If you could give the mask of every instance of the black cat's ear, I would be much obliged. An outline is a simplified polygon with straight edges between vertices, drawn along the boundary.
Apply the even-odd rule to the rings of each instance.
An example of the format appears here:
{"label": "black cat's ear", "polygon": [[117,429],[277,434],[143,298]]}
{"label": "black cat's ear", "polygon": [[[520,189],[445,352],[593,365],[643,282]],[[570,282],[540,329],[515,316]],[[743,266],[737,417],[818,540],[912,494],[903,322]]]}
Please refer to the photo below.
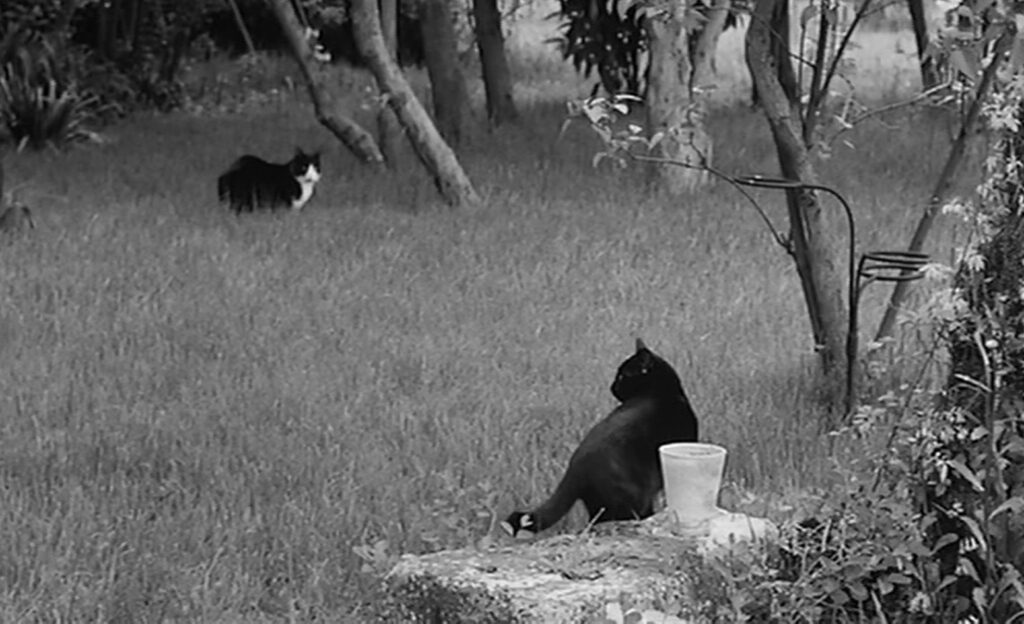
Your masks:
{"label": "black cat's ear", "polygon": [[644,351],[649,351],[649,350],[641,338],[637,337],[636,340],[636,349],[637,353]]}

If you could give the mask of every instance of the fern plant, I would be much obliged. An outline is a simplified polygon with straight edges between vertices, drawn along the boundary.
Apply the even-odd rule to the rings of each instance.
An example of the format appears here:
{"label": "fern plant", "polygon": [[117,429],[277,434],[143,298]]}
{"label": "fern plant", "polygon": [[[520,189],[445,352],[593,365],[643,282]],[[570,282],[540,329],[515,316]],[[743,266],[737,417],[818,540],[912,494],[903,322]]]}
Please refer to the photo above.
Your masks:
{"label": "fern plant", "polygon": [[42,40],[16,50],[0,70],[0,122],[11,139],[21,149],[27,146],[36,149],[48,146],[59,147],[72,142],[96,137],[86,126],[99,110],[99,99],[81,88],[66,64],[67,55],[60,54],[59,46],[47,40]]}

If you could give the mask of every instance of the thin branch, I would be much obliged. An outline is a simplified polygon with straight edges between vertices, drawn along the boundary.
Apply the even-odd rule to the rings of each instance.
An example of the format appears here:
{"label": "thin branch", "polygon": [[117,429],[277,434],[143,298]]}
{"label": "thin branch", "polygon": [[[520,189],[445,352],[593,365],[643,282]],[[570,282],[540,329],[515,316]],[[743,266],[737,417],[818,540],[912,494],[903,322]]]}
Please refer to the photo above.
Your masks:
{"label": "thin branch", "polygon": [[793,254],[792,247],[786,238],[778,232],[767,215],[760,206],[734,177],[716,169],[707,163],[705,156],[701,154],[701,162],[696,164],[669,158],[636,154],[627,150],[622,150],[629,158],[641,162],[672,165],[686,168],[703,170],[729,183],[747,199],[758,213],[777,244],[789,254]]}
{"label": "thin branch", "polygon": [[815,58],[812,68],[811,83],[808,90],[809,97],[807,105],[803,112],[803,140],[806,146],[811,143],[821,104],[825,96],[825,91],[823,87],[828,38],[830,22],[838,19],[838,10],[831,19],[826,17],[826,12],[823,7],[819,13],[819,27],[818,38],[816,43]]}
{"label": "thin branch", "polygon": [[843,120],[844,126],[835,133],[829,141],[830,147],[843,134],[853,129],[856,125],[873,117],[875,117],[907,107],[913,106],[931,98],[933,96],[949,87],[952,84],[947,82],[930,88],[908,99],[872,109],[860,114],[849,120]]}
{"label": "thin branch", "polygon": [[856,28],[866,15],[868,10],[871,5],[872,0],[864,0],[863,4],[859,7],[849,27],[844,34],[836,53],[833,57],[828,70],[822,87],[826,93],[838,69],[838,65],[842,58]]}
{"label": "thin branch", "polygon": [[[805,144],[809,144],[814,134],[817,118],[818,109],[824,100],[833,79],[838,69],[838,65],[843,56],[853,34],[862,19],[871,5],[871,0],[864,0],[854,16],[849,26],[843,34],[842,38],[829,64],[829,69],[825,71],[817,89],[812,88],[810,92],[810,98],[804,118],[805,120],[803,132]],[[825,59],[816,63],[814,68],[816,77]],[[823,48],[820,40],[818,44],[819,54]],[[824,16],[818,18],[824,23]]]}

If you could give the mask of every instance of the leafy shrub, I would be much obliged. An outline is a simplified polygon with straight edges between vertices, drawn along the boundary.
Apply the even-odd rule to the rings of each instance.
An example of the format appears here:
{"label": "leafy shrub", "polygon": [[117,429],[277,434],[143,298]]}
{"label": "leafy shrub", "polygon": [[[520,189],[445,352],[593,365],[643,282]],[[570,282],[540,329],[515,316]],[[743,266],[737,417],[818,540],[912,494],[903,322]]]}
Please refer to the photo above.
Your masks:
{"label": "leafy shrub", "polygon": [[38,149],[48,145],[57,146],[93,137],[87,126],[100,109],[98,97],[82,89],[57,46],[46,39],[29,46],[23,47],[13,52],[10,59],[0,70],[0,123],[19,148],[27,146]]}

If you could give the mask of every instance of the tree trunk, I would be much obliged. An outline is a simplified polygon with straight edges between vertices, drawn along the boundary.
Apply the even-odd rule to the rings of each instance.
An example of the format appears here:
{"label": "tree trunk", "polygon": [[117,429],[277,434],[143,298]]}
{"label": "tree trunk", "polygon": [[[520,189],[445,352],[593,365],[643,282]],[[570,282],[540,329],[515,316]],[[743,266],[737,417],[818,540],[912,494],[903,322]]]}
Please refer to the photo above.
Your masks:
{"label": "tree trunk", "polygon": [[255,54],[255,46],[248,28],[244,20],[243,16],[236,0],[228,0],[233,16],[245,43],[247,52],[250,54]]}
{"label": "tree trunk", "polygon": [[691,92],[698,94],[712,86],[714,70],[714,60],[720,36],[723,32],[731,4],[731,0],[712,0],[706,15],[706,19],[692,48],[692,72],[690,82]]}
{"label": "tree trunk", "polygon": [[296,58],[314,106],[318,121],[330,131],[359,158],[368,163],[384,163],[384,158],[372,136],[365,130],[342,112],[340,107],[334,99],[324,73],[317,71],[314,53],[303,33],[303,29],[289,0],[270,0],[271,7],[289,44],[292,54]]}
{"label": "tree trunk", "polygon": [[[1013,34],[1003,34],[996,42],[989,63],[984,70],[958,134],[951,147],[944,166],[938,177],[934,188],[913,233],[907,250],[916,252],[922,250],[935,220],[942,208],[948,201],[959,175],[961,167],[965,159],[969,141],[975,136],[975,127],[992,88],[999,68],[1014,39]],[[895,284],[885,311],[876,334],[876,341],[891,336],[895,325],[897,315],[910,292],[911,282],[902,281]]]}
{"label": "tree trunk", "polygon": [[[799,86],[790,53],[790,23],[789,2],[778,2],[772,9],[769,25],[769,30],[772,34],[771,47],[773,58],[777,60],[777,77],[787,97],[792,101],[799,101]],[[760,106],[760,97],[757,91],[756,81],[752,78],[752,106]]]}
{"label": "tree trunk", "polygon": [[[812,332],[825,372],[838,378],[845,372],[844,350],[848,316],[843,294],[847,283],[835,240],[827,221],[826,212],[814,193],[806,190],[787,191],[791,249],[801,283],[812,327]],[[802,139],[798,101],[790,98],[780,77],[780,60],[785,63],[789,56],[777,57],[774,42],[782,39],[769,28],[776,4],[788,0],[757,0],[746,39],[746,58],[776,145],[782,176],[787,179],[808,183],[816,183],[816,176],[809,151]]]}
{"label": "tree trunk", "polygon": [[[401,126],[394,111],[388,106],[380,104],[377,113],[378,142],[390,168],[394,169],[398,168],[398,156],[401,150],[402,138]],[[398,60],[398,37],[397,33],[398,15],[398,0],[379,0],[382,34],[388,51],[393,59]],[[378,89],[383,93],[383,86],[378,81]]]}
{"label": "tree trunk", "polygon": [[453,152],[440,135],[401,72],[395,60],[388,54],[381,31],[376,0],[353,0],[350,5],[356,43],[369,68],[385,91],[388,105],[394,109],[421,161],[434,178],[436,186],[443,197],[449,204],[456,206],[479,204],[480,199]]}
{"label": "tree trunk", "polygon": [[487,114],[489,120],[494,127],[516,120],[518,114],[514,103],[511,76],[504,48],[504,42],[501,27],[501,16],[496,0],[473,0],[473,8],[475,24],[475,32],[481,63],[482,78],[485,86]]}
{"label": "tree trunk", "polygon": [[684,164],[680,166],[655,164],[649,169],[652,180],[673,195],[691,191],[706,182],[708,173],[701,168],[711,162],[711,140],[705,129],[706,107],[693,98],[690,88],[691,66],[688,54],[687,33],[682,20],[686,8],[679,3],[672,2],[663,15],[645,17],[643,24],[648,36],[649,66],[646,96],[647,128],[651,134],[663,133],[663,138],[656,147],[656,156]]}
{"label": "tree trunk", "polygon": [[926,56],[929,44],[927,21],[923,3],[923,0],[907,0],[910,15],[918,53],[923,89],[927,90],[939,84],[939,77],[935,65],[934,60],[930,55]]}
{"label": "tree trunk", "polygon": [[466,104],[468,97],[458,58],[455,30],[449,0],[422,0],[420,19],[425,49],[425,59],[430,79],[434,118],[437,127],[449,145],[458,146],[461,139],[464,111],[468,108]]}

